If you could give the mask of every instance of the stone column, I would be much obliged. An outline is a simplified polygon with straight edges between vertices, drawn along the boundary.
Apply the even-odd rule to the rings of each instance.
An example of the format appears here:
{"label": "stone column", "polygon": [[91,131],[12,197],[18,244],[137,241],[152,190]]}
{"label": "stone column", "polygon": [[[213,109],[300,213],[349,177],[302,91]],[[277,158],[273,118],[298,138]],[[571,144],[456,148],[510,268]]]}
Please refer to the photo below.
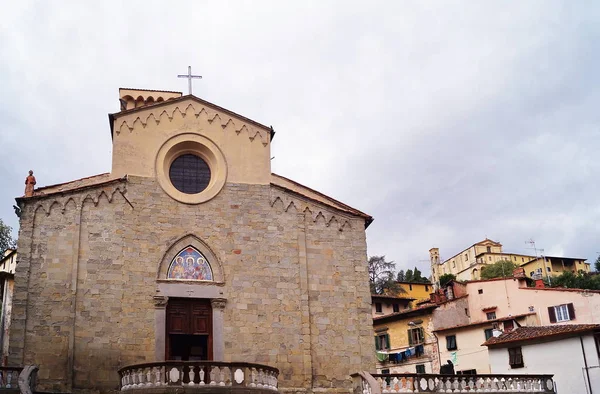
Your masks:
{"label": "stone column", "polygon": [[155,361],[165,361],[166,353],[166,308],[168,301],[168,297],[164,296],[154,296],[155,314]]}
{"label": "stone column", "polygon": [[224,361],[224,315],[224,311],[226,304],[227,299],[221,298],[211,298],[212,314],[213,344],[213,361]]}

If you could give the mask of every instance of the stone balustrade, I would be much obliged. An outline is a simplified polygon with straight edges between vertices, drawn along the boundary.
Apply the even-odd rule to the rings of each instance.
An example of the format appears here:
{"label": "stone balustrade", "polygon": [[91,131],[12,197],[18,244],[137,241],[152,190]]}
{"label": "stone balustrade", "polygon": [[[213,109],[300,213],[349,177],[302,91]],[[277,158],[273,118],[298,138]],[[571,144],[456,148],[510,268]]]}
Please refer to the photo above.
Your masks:
{"label": "stone balustrade", "polygon": [[23,367],[16,367],[2,366],[0,369],[0,389],[19,389],[18,382],[19,375],[23,369]]}
{"label": "stone balustrade", "polygon": [[232,363],[209,361],[165,361],[132,365],[119,369],[121,391],[178,386],[190,389],[207,389],[214,390],[220,388],[227,388],[229,392],[236,391],[231,389],[253,388],[277,392],[279,370],[265,365],[245,363]]}
{"label": "stone balustrade", "polygon": [[451,375],[421,374],[378,374],[372,375],[366,372],[362,372],[352,375],[353,380],[354,394],[413,393],[417,392],[446,393],[531,393],[554,393],[553,375]]}

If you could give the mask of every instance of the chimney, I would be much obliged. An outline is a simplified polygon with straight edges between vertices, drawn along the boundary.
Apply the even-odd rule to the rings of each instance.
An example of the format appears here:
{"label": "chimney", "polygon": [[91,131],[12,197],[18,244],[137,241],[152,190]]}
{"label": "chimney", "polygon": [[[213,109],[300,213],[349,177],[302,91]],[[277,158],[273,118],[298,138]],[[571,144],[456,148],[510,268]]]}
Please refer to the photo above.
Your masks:
{"label": "chimney", "polygon": [[535,288],[545,288],[545,287],[544,283],[542,279],[536,279],[535,282]]}
{"label": "chimney", "polygon": [[513,270],[513,277],[516,278],[524,278],[526,277],[525,273],[525,269],[521,267],[520,267]]}

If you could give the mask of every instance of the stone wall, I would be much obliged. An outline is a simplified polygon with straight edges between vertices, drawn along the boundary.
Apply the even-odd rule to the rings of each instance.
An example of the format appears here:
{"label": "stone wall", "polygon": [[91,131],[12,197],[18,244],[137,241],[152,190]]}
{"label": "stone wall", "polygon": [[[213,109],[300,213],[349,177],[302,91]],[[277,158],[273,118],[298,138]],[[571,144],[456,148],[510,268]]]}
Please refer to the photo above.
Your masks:
{"label": "stone wall", "polygon": [[350,372],[370,370],[375,366],[366,255],[364,220],[337,211],[268,185],[227,184],[215,198],[201,205],[181,204],[167,196],[153,178],[130,177],[126,180],[77,192],[27,199],[24,203],[19,238],[19,262],[15,278],[14,309],[9,364],[39,364],[40,388],[45,390],[78,391],[92,389],[104,392],[118,388],[117,369],[125,365],[156,360],[156,320],[153,299],[157,292],[157,275],[160,263],[169,247],[186,235],[194,235],[209,246],[223,267],[224,283],[219,296],[227,300],[224,312],[224,361],[242,361],[268,364],[280,369],[280,391],[312,392],[323,390],[348,392],[351,388]]}

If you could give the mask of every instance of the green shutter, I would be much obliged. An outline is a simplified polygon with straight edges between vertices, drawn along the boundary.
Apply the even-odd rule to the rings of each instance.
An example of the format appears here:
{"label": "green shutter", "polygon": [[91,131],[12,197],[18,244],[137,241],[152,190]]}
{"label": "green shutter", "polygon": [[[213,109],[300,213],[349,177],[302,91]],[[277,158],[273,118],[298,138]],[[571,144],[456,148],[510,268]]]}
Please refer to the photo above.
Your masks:
{"label": "green shutter", "polygon": [[375,346],[376,350],[380,350],[380,348],[379,337],[377,336],[374,337],[375,341]]}
{"label": "green shutter", "polygon": [[420,342],[424,342],[424,330],[423,328],[419,328],[420,338]]}
{"label": "green shutter", "polygon": [[413,336],[410,334],[412,334],[410,328],[408,331],[409,346],[413,345]]}
{"label": "green shutter", "polygon": [[387,347],[388,351],[391,347],[390,344],[390,339],[389,334],[386,334],[385,337]]}

